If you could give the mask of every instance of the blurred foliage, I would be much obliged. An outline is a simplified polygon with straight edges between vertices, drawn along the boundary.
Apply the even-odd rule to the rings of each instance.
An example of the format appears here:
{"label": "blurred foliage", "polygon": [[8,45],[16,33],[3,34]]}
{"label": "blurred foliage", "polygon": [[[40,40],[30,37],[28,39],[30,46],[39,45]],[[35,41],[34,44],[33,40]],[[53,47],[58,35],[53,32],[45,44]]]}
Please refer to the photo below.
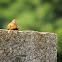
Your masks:
{"label": "blurred foliage", "polygon": [[62,36],[61,38],[62,34],[62,28],[61,30],[62,26],[62,7],[61,9],[62,5],[62,1],[60,0],[0,0],[0,28],[2,29],[6,29],[7,26],[9,22],[10,22],[14,19],[16,19],[21,22],[18,23],[19,26],[23,26],[21,30],[32,30],[44,32],[50,32],[57,33],[58,37],[58,62],[61,62],[62,60],[61,61],[62,55],[62,48],[61,50],[62,44]]}

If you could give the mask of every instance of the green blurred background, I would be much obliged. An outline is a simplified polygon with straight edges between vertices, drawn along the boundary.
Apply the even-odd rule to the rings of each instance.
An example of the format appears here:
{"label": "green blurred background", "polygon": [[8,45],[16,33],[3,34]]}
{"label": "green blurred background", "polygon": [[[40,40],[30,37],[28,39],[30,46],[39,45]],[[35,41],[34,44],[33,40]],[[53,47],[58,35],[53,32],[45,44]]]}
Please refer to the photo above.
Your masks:
{"label": "green blurred background", "polygon": [[17,21],[21,21],[18,23],[18,26],[23,26],[21,30],[31,30],[43,32],[50,32],[57,33],[58,37],[58,62],[62,62],[62,36],[61,38],[62,34],[62,1],[60,0],[0,0],[0,29],[6,29],[9,22],[10,22],[14,19],[19,20]]}

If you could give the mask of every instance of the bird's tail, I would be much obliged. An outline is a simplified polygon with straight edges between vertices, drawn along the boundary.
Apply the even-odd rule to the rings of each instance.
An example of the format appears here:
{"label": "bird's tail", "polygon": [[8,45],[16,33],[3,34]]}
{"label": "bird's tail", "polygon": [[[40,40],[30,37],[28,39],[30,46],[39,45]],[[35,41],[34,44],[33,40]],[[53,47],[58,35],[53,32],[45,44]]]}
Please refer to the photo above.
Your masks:
{"label": "bird's tail", "polygon": [[20,30],[22,27],[21,25]]}

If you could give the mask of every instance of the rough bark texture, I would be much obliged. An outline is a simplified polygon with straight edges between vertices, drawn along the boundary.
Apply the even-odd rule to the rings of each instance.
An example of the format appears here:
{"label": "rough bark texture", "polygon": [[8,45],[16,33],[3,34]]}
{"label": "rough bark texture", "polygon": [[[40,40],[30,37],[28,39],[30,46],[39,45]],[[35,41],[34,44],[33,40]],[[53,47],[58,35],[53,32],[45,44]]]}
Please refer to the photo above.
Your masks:
{"label": "rough bark texture", "polygon": [[35,31],[22,31],[8,30],[0,29],[0,62],[57,62],[57,35],[53,33],[43,33]]}

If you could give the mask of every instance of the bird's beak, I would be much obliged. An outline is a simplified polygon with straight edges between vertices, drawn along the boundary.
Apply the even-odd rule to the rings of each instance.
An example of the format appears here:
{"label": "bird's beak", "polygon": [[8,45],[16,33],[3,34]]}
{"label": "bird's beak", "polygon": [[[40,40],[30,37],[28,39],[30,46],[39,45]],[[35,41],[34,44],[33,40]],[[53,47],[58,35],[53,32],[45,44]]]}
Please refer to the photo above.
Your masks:
{"label": "bird's beak", "polygon": [[19,22],[18,20],[17,23]]}

